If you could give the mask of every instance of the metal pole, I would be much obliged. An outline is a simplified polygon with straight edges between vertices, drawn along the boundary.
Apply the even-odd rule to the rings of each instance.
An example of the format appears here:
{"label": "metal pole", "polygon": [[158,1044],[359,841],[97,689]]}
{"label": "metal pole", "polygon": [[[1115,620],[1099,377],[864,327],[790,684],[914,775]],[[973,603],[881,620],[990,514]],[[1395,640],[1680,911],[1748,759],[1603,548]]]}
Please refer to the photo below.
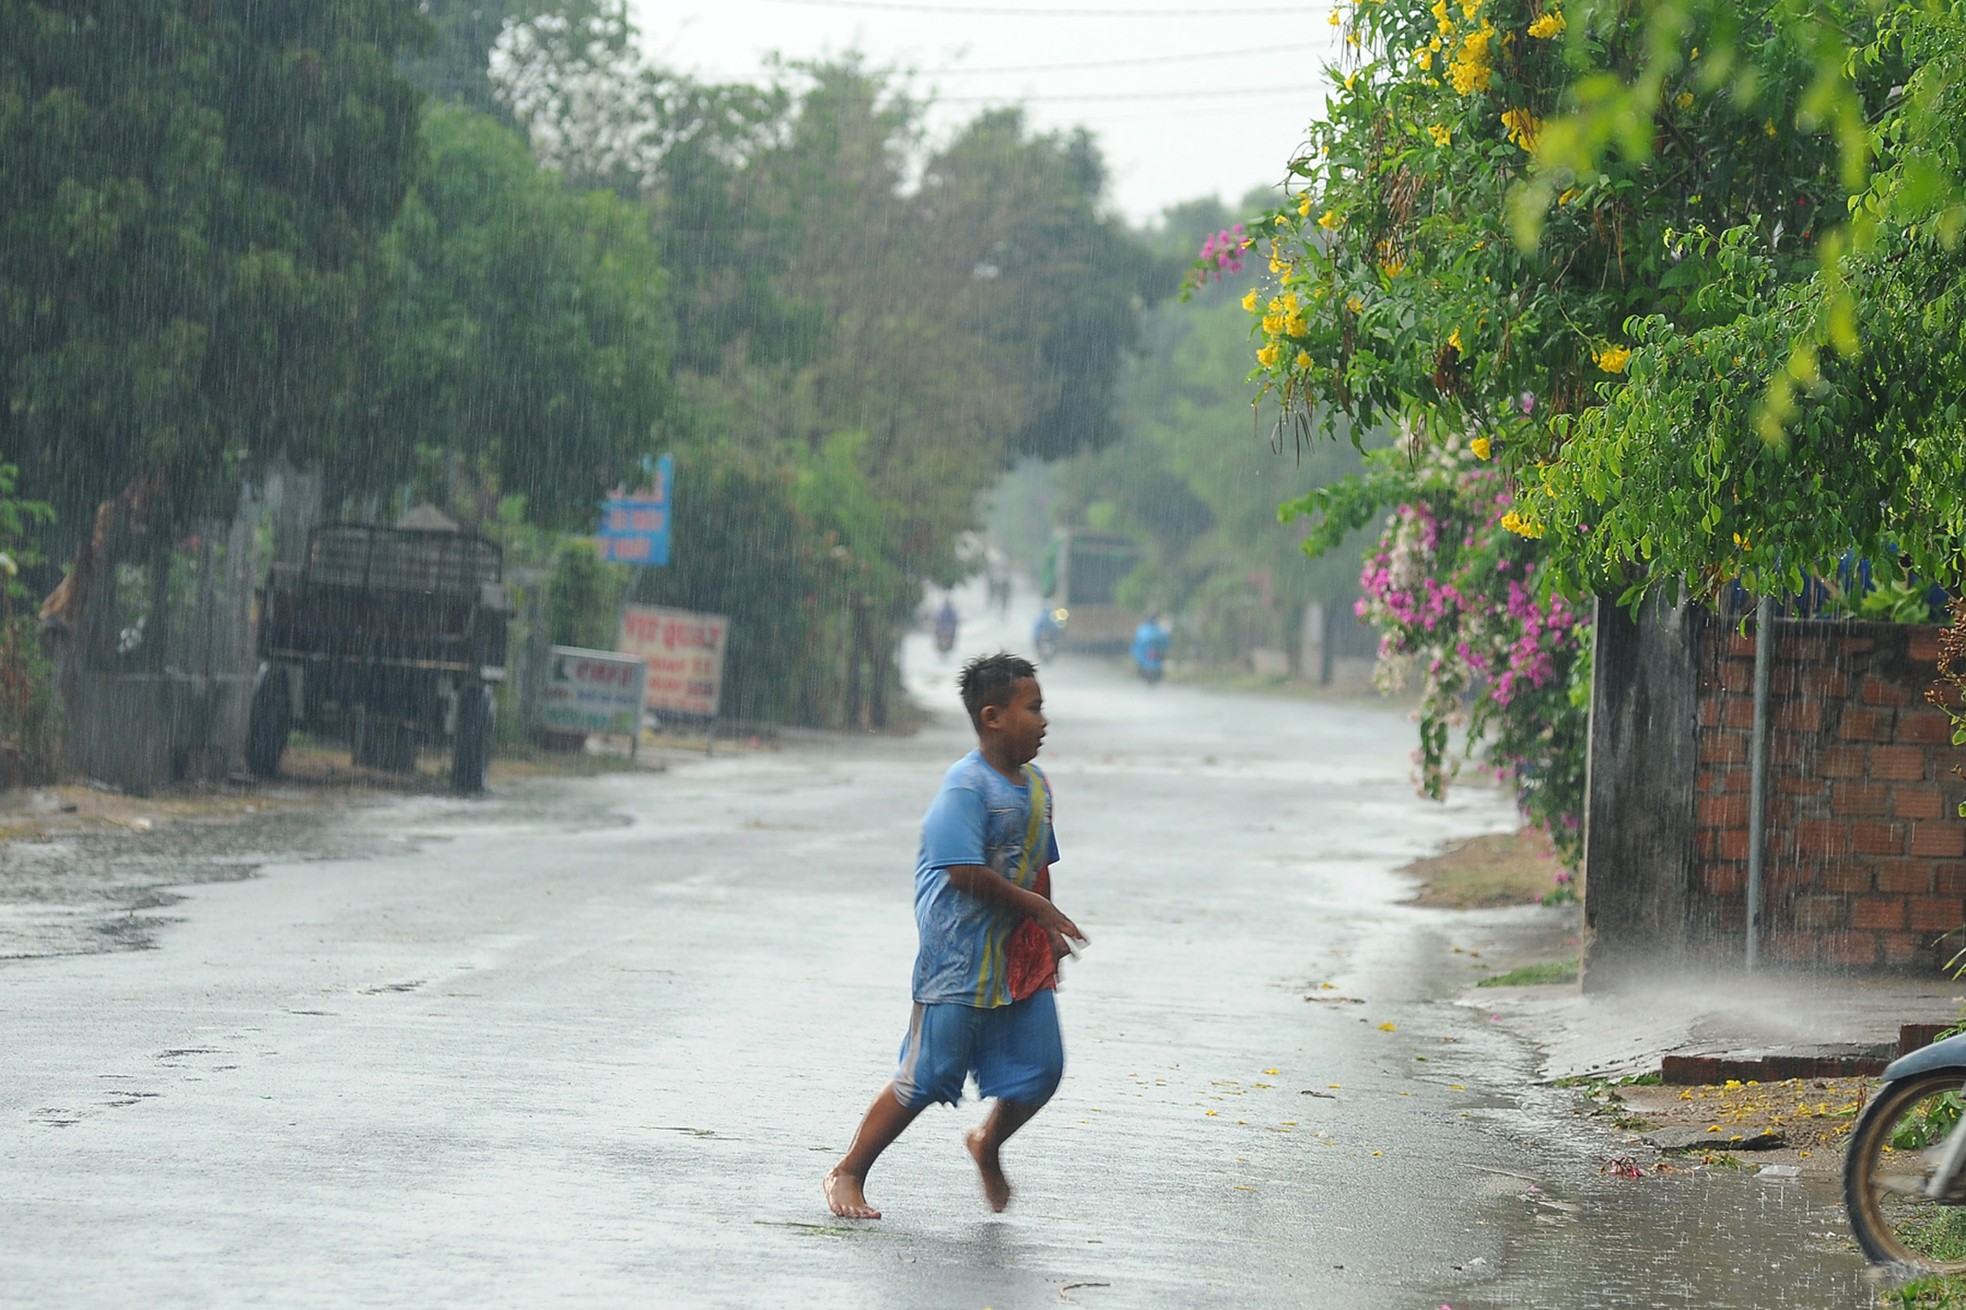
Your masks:
{"label": "metal pole", "polygon": [[1756,637],[1753,682],[1753,715],[1750,754],[1750,806],[1748,844],[1748,875],[1746,917],[1746,967],[1750,972],[1757,967],[1759,930],[1762,911],[1764,878],[1770,671],[1773,642],[1773,600],[1764,596],[1757,601],[1755,616]]}

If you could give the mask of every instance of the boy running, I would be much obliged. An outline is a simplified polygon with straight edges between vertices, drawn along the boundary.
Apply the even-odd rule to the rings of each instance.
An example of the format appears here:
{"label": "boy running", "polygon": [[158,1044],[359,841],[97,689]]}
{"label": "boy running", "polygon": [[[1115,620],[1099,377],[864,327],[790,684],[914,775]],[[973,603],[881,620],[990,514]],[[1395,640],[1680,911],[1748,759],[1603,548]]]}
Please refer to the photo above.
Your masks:
{"label": "boy running", "polygon": [[895,1075],[870,1105],[844,1157],[822,1184],[831,1212],[848,1218],[880,1218],[864,1197],[864,1178],[880,1155],[930,1102],[957,1103],[967,1075],[974,1074],[982,1097],[997,1102],[981,1125],[965,1136],[992,1211],[1003,1211],[1012,1192],[999,1163],[1000,1148],[1051,1097],[1062,1075],[1063,1050],[1053,997],[1057,959],[1086,937],[1049,900],[1049,866],[1058,859],[1049,786],[1033,764],[1047,729],[1035,667],[1026,659],[1000,652],[971,660],[959,676],[960,692],[979,745],[950,768],[924,818],[916,872],[915,908],[920,944],[913,976],[914,1007]]}

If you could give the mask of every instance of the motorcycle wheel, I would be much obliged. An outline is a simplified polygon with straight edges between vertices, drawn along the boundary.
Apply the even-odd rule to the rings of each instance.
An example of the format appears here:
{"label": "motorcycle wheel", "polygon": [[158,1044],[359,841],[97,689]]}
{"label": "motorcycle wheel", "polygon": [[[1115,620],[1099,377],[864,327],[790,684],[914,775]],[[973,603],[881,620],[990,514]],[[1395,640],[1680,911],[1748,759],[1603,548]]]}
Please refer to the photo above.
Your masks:
{"label": "motorcycle wheel", "polygon": [[1849,1221],[1860,1246],[1872,1262],[1937,1273],[1966,1273],[1966,1191],[1956,1186],[1951,1197],[1935,1201],[1923,1195],[1924,1183],[1936,1165],[1940,1148],[1966,1108],[1966,1069],[1942,1069],[1885,1084],[1865,1109],[1851,1135],[1845,1160],[1844,1195]]}

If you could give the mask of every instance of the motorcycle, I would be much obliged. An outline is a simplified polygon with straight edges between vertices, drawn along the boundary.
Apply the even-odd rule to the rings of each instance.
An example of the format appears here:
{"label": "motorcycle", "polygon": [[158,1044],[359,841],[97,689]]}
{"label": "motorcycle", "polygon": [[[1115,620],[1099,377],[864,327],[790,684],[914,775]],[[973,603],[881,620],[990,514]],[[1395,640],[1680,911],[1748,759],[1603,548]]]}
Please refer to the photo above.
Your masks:
{"label": "motorcycle", "polygon": [[1039,659],[1047,660],[1056,655],[1062,642],[1065,624],[1068,618],[1068,610],[1061,608],[1043,610],[1034,626],[1033,641]]}
{"label": "motorcycle", "polygon": [[1871,1262],[1924,1272],[1966,1273],[1966,1113],[1966,1034],[1959,1034],[1901,1057],[1886,1068],[1882,1081],[1859,1118],[1849,1140],[1844,1169],[1844,1198],[1849,1221],[1860,1246]]}

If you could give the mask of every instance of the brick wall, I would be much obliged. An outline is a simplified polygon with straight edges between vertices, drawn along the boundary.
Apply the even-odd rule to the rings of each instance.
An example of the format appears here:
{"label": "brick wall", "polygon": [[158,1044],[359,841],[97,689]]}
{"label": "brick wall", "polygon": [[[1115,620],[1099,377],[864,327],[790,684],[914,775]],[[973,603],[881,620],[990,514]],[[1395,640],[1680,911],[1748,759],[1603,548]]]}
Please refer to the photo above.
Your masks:
{"label": "brick wall", "polygon": [[[1804,967],[1931,973],[1966,943],[1938,939],[1966,923],[1966,821],[1956,816],[1966,785],[1954,772],[1966,751],[1952,746],[1950,720],[1925,698],[1934,678],[1936,627],[1778,619],[1771,676],[1771,722],[1762,951],[1769,962]],[[1693,867],[1687,907],[1690,945],[1715,959],[1737,959],[1743,949],[1747,863],[1754,640],[1724,622],[1709,621],[1699,634]]]}

